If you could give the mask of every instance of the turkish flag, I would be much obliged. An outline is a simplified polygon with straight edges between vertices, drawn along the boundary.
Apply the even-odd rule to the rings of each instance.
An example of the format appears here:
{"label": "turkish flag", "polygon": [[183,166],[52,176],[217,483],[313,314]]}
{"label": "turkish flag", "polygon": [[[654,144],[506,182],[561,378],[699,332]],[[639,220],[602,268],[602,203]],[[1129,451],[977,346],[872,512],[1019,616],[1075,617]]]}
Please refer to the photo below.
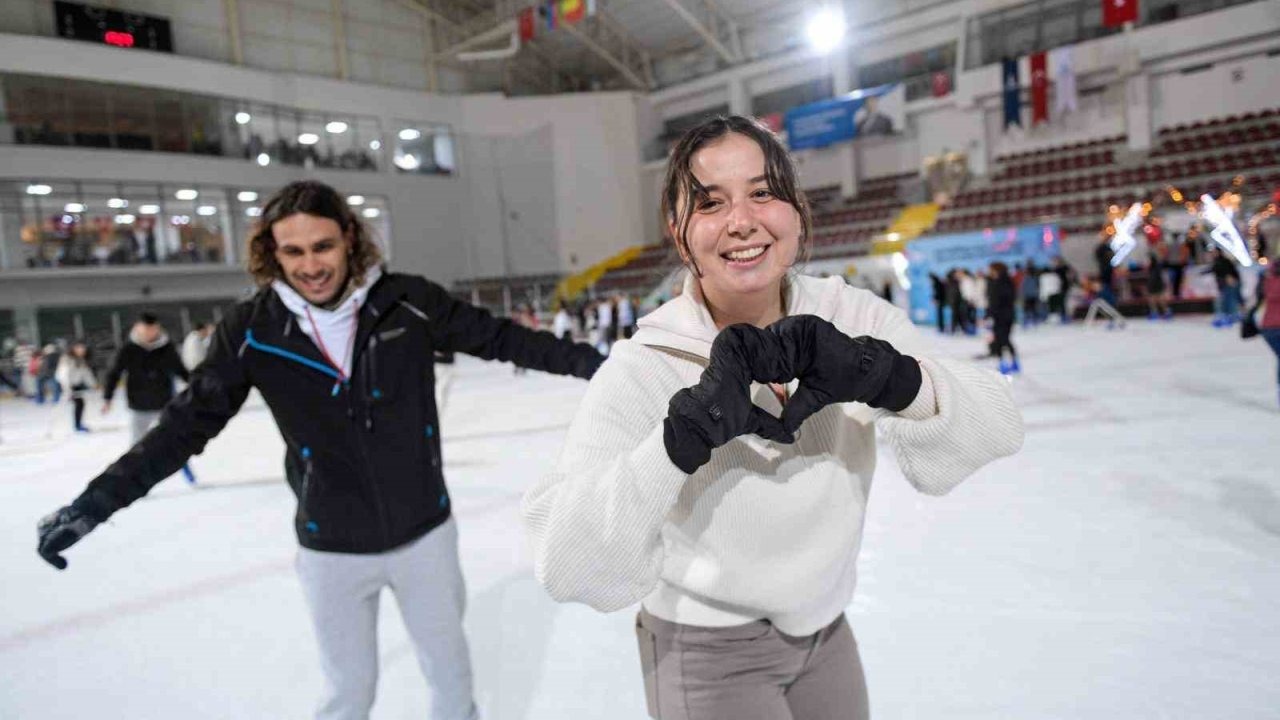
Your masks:
{"label": "turkish flag", "polygon": [[1048,80],[1046,54],[1044,51],[1030,55],[1031,83],[1032,127],[1048,121]]}
{"label": "turkish flag", "polygon": [[534,39],[536,25],[534,8],[530,7],[526,7],[519,12],[518,17],[519,38],[523,43]]}
{"label": "turkish flag", "polygon": [[945,72],[935,72],[932,77],[932,95],[936,98],[944,97],[950,94],[951,90],[951,85],[950,76]]}
{"label": "turkish flag", "polygon": [[1107,27],[1115,27],[1122,26],[1128,22],[1137,22],[1139,11],[1138,0],[1102,0],[1103,6],[1103,25]]}

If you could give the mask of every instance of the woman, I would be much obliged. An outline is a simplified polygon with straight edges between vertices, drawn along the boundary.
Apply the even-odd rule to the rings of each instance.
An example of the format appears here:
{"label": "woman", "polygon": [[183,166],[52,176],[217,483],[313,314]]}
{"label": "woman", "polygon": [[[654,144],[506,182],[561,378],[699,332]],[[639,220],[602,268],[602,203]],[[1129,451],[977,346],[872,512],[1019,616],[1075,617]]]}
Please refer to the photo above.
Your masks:
{"label": "woman", "polygon": [[788,273],[810,237],[810,217],[791,160],[775,136],[752,120],[736,116],[709,120],[686,134],[671,155],[662,198],[664,218],[688,271],[681,295],[644,318],[634,338],[617,344],[581,403],[556,469],[527,494],[522,508],[533,539],[537,577],[556,600],[584,602],[606,612],[643,602],[637,625],[650,716],[664,720],[845,720],[868,717],[867,693],[856,646],[843,612],[852,600],[861,527],[876,456],[876,427],[894,446],[907,479],[923,492],[942,495],[985,463],[1018,450],[1023,436],[1021,418],[1001,377],[961,362],[933,359],[907,316],[870,292],[847,287],[841,278],[816,279]]}
{"label": "woman", "polygon": [[[1277,361],[1280,362],[1280,255],[1277,255],[1270,263],[1259,283],[1257,293],[1258,304],[1261,308],[1261,312],[1257,314],[1257,322],[1260,333],[1277,356]],[[1280,368],[1277,370],[1277,382],[1280,383]]]}
{"label": "woman", "polygon": [[1160,244],[1153,249],[1150,255],[1147,270],[1147,293],[1149,309],[1149,320],[1154,321],[1162,318],[1171,319],[1172,315],[1168,300],[1168,291],[1165,279],[1165,272],[1168,267],[1167,260],[1168,250],[1167,246]]}
{"label": "woman", "polygon": [[73,343],[68,353],[62,356],[58,363],[55,375],[58,383],[69,391],[73,406],[73,427],[76,432],[85,433],[90,432],[83,424],[85,402],[84,395],[87,391],[96,387],[97,383],[96,378],[89,364],[87,346],[82,341]]}
{"label": "woman", "polygon": [[[1011,342],[1011,334],[1016,315],[1015,304],[1016,292],[1006,264],[999,262],[990,264],[990,279],[987,285],[987,306],[993,332],[993,339],[990,349],[990,354],[998,359],[1000,372],[1005,375],[1021,372],[1016,350]],[[1010,356],[1010,362],[1006,363],[1004,359],[1006,349]]]}

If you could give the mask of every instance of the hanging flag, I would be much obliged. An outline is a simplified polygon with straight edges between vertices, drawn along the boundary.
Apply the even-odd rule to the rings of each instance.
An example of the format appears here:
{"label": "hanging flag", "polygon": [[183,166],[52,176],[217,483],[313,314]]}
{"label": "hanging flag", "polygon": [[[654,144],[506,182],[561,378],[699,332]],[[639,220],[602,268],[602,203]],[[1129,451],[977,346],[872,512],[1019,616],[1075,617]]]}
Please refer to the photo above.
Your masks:
{"label": "hanging flag", "polygon": [[538,6],[538,13],[543,19],[548,30],[555,30],[557,23],[558,0],[548,0]]}
{"label": "hanging flag", "polygon": [[1128,22],[1138,22],[1139,0],[1102,0],[1103,6],[1103,25],[1107,27],[1119,27]]}
{"label": "hanging flag", "polygon": [[1050,64],[1053,69],[1056,93],[1054,107],[1054,114],[1060,117],[1068,112],[1076,112],[1078,108],[1078,95],[1074,71],[1073,46],[1064,46],[1050,52]]}
{"label": "hanging flag", "polygon": [[522,42],[527,42],[534,38],[536,25],[534,8],[527,7],[519,11],[518,18],[518,27],[519,37]]}
{"label": "hanging flag", "polygon": [[1049,121],[1048,107],[1048,87],[1049,83],[1046,62],[1046,53],[1042,51],[1030,55],[1031,83],[1032,127]]}
{"label": "hanging flag", "polygon": [[945,72],[935,72],[932,77],[932,93],[933,97],[938,98],[947,96],[951,91],[951,80],[949,74]]}
{"label": "hanging flag", "polygon": [[1003,75],[1004,123],[1005,129],[1015,124],[1022,128],[1021,113],[1021,89],[1020,85],[1017,59],[1005,57],[1003,61]]}
{"label": "hanging flag", "polygon": [[559,10],[560,20],[571,23],[578,23],[584,18],[586,13],[585,0],[559,0]]}

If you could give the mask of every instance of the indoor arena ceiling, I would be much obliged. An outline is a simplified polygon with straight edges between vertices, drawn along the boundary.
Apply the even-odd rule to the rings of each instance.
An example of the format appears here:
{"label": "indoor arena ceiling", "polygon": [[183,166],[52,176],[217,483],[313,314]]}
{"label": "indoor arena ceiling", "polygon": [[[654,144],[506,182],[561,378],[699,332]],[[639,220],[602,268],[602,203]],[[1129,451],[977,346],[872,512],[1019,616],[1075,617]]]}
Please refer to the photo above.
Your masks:
{"label": "indoor arena ceiling", "polygon": [[[508,93],[519,94],[588,90],[653,90],[789,50],[803,43],[803,19],[819,5],[843,5],[797,0],[596,0],[596,13],[575,24],[563,23],[551,31],[539,20],[535,38],[521,44],[511,57],[501,58],[503,49],[514,49],[512,39],[519,10],[538,4],[531,0],[400,0],[434,19],[439,47],[436,59],[442,64],[475,74],[501,73],[503,87]],[[487,55],[484,59],[467,59],[467,53]]]}

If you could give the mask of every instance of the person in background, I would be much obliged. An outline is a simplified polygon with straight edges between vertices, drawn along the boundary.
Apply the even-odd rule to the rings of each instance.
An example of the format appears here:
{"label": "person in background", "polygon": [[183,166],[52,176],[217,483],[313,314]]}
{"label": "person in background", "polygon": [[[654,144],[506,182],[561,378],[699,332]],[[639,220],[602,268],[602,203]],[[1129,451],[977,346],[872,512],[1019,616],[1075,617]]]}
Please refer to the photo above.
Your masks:
{"label": "person in background", "polygon": [[43,404],[47,397],[53,405],[59,402],[64,388],[57,382],[56,371],[62,354],[56,344],[48,343],[43,348],[39,357],[39,364],[35,372],[36,384],[36,395],[35,399],[38,404]]}
{"label": "person in background", "polygon": [[565,304],[562,303],[554,317],[553,322],[553,334],[556,338],[561,340],[572,339],[573,329],[573,320]]}
{"label": "person in background", "polygon": [[[535,331],[539,329],[539,323],[536,314],[531,305],[527,304],[520,304],[515,310],[512,317],[513,322],[520,327]],[[527,369],[519,364],[513,364],[513,374],[518,376],[526,374]]]}
{"label": "person in background", "polygon": [[1114,268],[1111,263],[1115,253],[1111,248],[1109,239],[1104,235],[1099,240],[1094,252],[1094,256],[1098,269],[1099,288],[1098,297],[1113,307],[1117,307],[1118,303],[1114,289]]}
{"label": "person in background", "polygon": [[1210,252],[1210,267],[1202,271],[1202,275],[1213,274],[1218,292],[1215,301],[1215,315],[1212,325],[1218,328],[1230,327],[1239,320],[1240,285],[1241,281],[1240,274],[1233,261],[1216,246]]}
{"label": "person in background", "polygon": [[1183,278],[1187,267],[1191,261],[1191,246],[1180,233],[1173,233],[1171,248],[1167,262],[1170,272],[1170,288],[1173,300],[1177,301],[1181,299],[1182,295]]}
{"label": "person in background", "polygon": [[1029,259],[1023,276],[1019,293],[1022,309],[1022,328],[1039,324],[1041,320],[1040,311],[1040,269]]}
{"label": "person in background", "polygon": [[[998,358],[1000,373],[1007,375],[1021,372],[1017,352],[1011,341],[1011,335],[1016,313],[1016,292],[1006,264],[997,261],[990,265],[990,278],[987,284],[987,300],[988,316],[993,332],[993,340],[991,346],[991,355]],[[1011,358],[1007,364],[1004,357],[1006,350]]]}
{"label": "person in background", "polygon": [[618,296],[617,303],[617,322],[620,329],[620,339],[628,339],[634,334],[636,322],[636,317],[634,305],[629,295],[623,293]]}
{"label": "person in background", "polygon": [[75,432],[86,433],[90,431],[84,424],[85,394],[97,385],[97,380],[92,370],[89,358],[87,345],[81,341],[75,341],[66,354],[60,359],[56,373],[58,381],[67,391],[73,403],[73,428]]}
{"label": "person in background", "polygon": [[946,332],[945,320],[946,296],[947,291],[946,286],[946,282],[936,274],[931,272],[929,274],[932,290],[932,297],[936,310],[936,324],[938,332],[942,334]]}
{"label": "person in background", "polygon": [[1038,286],[1039,290],[1039,306],[1049,314],[1058,313],[1057,301],[1063,297],[1060,275],[1051,267],[1039,268]]}
{"label": "person in background", "polygon": [[1150,253],[1147,270],[1147,294],[1149,309],[1148,319],[1152,321],[1162,318],[1167,320],[1172,319],[1172,312],[1169,305],[1168,288],[1165,279],[1165,272],[1167,268],[1168,247],[1162,243],[1153,247]]}
{"label": "person in background", "polygon": [[[125,394],[130,413],[131,445],[137,445],[161,417],[161,412],[175,394],[175,379],[189,380],[190,375],[157,317],[149,312],[143,312],[135,323],[124,346],[118,351],[104,379],[102,415],[109,413],[121,376],[125,376]],[[195,484],[195,477],[188,464],[184,464],[181,469],[188,484]]]}
{"label": "person in background", "polygon": [[1059,277],[1058,291],[1050,297],[1050,302],[1058,313],[1062,324],[1068,324],[1070,320],[1070,309],[1067,304],[1070,290],[1076,283],[1076,273],[1060,254],[1054,258],[1052,264],[1052,270]]}
{"label": "person in background", "polygon": [[614,329],[614,307],[608,298],[601,298],[596,305],[596,327],[599,333],[597,348],[601,353],[607,355],[616,337]]}
{"label": "person in background", "polygon": [[1257,303],[1255,310],[1259,332],[1277,357],[1277,378],[1278,398],[1280,398],[1280,254],[1277,254],[1268,265],[1258,285],[1257,292]]}

